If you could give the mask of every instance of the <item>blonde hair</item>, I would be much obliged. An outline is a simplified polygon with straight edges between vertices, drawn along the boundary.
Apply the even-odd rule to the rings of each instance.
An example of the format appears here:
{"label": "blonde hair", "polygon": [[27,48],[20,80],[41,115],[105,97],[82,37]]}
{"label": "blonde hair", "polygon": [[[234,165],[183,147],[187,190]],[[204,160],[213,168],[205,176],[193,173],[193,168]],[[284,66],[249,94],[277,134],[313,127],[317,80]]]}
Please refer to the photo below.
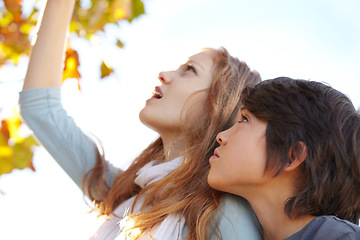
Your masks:
{"label": "blonde hair", "polygon": [[104,158],[99,155],[99,160],[97,166],[83,178],[86,192],[96,204],[96,209],[100,215],[109,215],[125,200],[137,194],[135,201],[142,195],[146,193],[146,197],[140,212],[129,214],[133,224],[131,228],[125,230],[129,231],[136,229],[138,233],[131,236],[136,240],[142,233],[159,223],[172,213],[180,213],[185,220],[188,230],[186,239],[206,239],[209,231],[221,238],[220,234],[216,225],[213,221],[213,217],[219,205],[221,193],[211,188],[206,181],[210,165],[208,161],[216,146],[216,134],[230,127],[234,122],[240,107],[240,93],[245,86],[253,85],[261,81],[260,75],[255,71],[251,71],[247,64],[231,56],[225,48],[219,49],[204,49],[213,53],[213,80],[209,89],[203,90],[208,92],[207,97],[191,107],[185,120],[185,128],[182,135],[179,139],[185,141],[186,148],[183,154],[184,161],[177,169],[161,180],[149,185],[142,189],[133,182],[139,169],[147,163],[155,159],[164,160],[163,144],[160,138],[151,144],[134,161],[126,171],[117,176],[112,186],[108,186],[104,178]]}

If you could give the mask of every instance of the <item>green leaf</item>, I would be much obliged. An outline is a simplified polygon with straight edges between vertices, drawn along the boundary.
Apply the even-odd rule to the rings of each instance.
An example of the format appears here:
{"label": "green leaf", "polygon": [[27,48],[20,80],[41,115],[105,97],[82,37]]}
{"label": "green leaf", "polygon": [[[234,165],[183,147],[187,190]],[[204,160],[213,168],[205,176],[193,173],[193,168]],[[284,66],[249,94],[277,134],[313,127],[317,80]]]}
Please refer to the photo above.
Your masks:
{"label": "green leaf", "polygon": [[16,143],[13,148],[14,149],[13,162],[13,168],[15,169],[19,169],[21,170],[32,166],[32,163],[33,153],[31,149],[31,146],[27,145],[26,142],[21,142],[23,143]]}
{"label": "green leaf", "polygon": [[142,1],[140,0],[132,0],[132,5],[133,9],[132,16],[127,20],[130,22],[132,22],[132,20],[145,13],[144,5]]}
{"label": "green leaf", "polygon": [[35,138],[31,135],[29,136],[28,137],[24,139],[24,141],[27,145],[31,147],[35,146],[39,146],[39,145]]}

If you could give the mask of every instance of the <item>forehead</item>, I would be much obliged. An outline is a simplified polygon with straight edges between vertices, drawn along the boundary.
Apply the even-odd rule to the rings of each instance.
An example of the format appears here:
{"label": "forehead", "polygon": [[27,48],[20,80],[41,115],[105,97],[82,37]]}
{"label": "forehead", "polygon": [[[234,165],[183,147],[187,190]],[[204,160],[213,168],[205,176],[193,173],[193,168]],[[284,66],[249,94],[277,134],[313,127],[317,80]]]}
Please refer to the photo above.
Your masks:
{"label": "forehead", "polygon": [[193,61],[198,63],[204,65],[204,67],[211,68],[213,64],[214,53],[210,50],[204,50],[188,58],[189,61]]}

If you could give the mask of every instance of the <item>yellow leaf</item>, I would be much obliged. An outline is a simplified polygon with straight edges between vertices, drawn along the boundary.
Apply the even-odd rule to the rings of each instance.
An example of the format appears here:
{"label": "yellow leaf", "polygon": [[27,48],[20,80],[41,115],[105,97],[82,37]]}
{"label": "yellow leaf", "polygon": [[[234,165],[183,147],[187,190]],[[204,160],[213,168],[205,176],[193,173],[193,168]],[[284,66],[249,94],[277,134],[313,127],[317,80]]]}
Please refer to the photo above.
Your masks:
{"label": "yellow leaf", "polygon": [[120,48],[124,48],[124,46],[123,42],[121,42],[118,38],[116,45],[116,46]]}
{"label": "yellow leaf", "polygon": [[20,28],[20,32],[24,34],[29,35],[29,34],[34,27],[34,25],[25,23],[21,25]]}
{"label": "yellow leaf", "polygon": [[[4,27],[3,28],[7,26],[14,21],[14,17],[13,14],[9,13],[11,12],[6,12],[5,14],[1,16],[0,21],[0,27]],[[0,29],[0,33],[1,31],[3,29]]]}
{"label": "yellow leaf", "polygon": [[111,7],[111,11],[112,9],[113,16],[116,20],[125,19],[126,19],[132,16],[132,4],[131,0],[116,0],[112,3]]}
{"label": "yellow leaf", "polygon": [[12,156],[13,155],[13,151],[11,147],[7,146],[0,146],[0,162],[3,158],[7,158]]}
{"label": "yellow leaf", "polygon": [[19,143],[17,142],[21,142],[25,139],[19,134],[19,128],[22,123],[20,117],[19,113],[14,109],[13,113],[10,117],[5,120],[9,131],[9,136],[14,142]]}
{"label": "yellow leaf", "polygon": [[126,17],[126,13],[124,9],[118,8],[119,9],[115,9],[114,14],[114,18],[117,19],[124,19]]}
{"label": "yellow leaf", "polygon": [[0,145],[0,174],[6,174],[11,172],[15,169],[19,169],[21,170],[26,168],[30,168],[31,170],[35,171],[32,161],[33,157],[33,146],[38,145],[33,137],[29,135],[24,141],[20,143],[16,143],[16,144],[12,146]]}
{"label": "yellow leaf", "polygon": [[12,172],[13,168],[14,170],[12,163],[12,158],[8,157],[0,157],[0,175],[2,174],[6,174]]}
{"label": "yellow leaf", "polygon": [[113,68],[103,61],[101,65],[101,78],[103,78],[110,75],[110,74],[114,72]]}

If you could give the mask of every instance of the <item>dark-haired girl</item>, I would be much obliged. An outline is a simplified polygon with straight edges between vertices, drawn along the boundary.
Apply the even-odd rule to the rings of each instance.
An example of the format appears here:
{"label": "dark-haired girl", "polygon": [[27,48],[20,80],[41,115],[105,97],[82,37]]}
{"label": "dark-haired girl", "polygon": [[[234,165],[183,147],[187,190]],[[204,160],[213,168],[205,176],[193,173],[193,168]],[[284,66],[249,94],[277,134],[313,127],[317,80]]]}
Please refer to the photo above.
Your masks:
{"label": "dark-haired girl", "polygon": [[217,140],[220,145],[210,159],[211,168],[208,177],[209,184],[216,189],[243,196],[250,202],[262,226],[265,240],[299,240],[322,239],[326,240],[345,239],[360,239],[360,229],[358,225],[360,216],[360,116],[349,99],[342,93],[324,84],[312,81],[298,80],[283,77],[264,81],[253,87],[248,87],[243,90],[241,97],[242,108],[239,112],[237,122],[229,129],[218,134]]}

